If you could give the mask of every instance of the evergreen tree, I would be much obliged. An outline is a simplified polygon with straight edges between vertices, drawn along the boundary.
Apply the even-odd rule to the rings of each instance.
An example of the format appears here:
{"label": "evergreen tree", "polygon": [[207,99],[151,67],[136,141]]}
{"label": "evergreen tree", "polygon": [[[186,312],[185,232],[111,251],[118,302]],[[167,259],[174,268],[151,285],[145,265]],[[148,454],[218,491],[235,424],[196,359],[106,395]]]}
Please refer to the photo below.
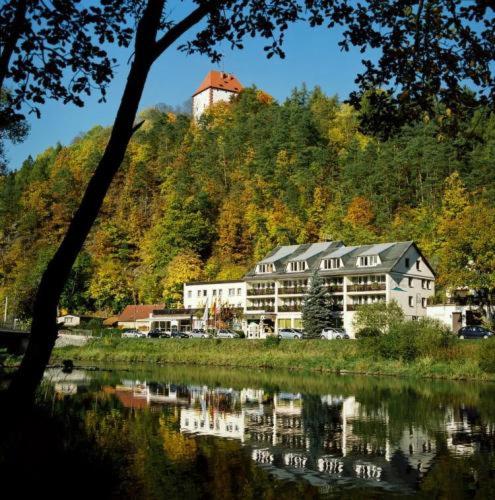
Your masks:
{"label": "evergreen tree", "polygon": [[331,312],[331,300],[327,291],[323,285],[322,279],[316,271],[312,277],[309,291],[303,305],[302,314],[303,324],[305,332],[308,337],[319,337],[323,329],[331,324],[333,319]]}

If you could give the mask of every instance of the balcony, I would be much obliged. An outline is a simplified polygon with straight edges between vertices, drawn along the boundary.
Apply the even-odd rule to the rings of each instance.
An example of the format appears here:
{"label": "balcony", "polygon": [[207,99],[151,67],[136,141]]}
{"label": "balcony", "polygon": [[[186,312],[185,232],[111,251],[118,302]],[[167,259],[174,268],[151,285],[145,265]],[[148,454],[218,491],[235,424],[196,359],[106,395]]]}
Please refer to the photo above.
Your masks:
{"label": "balcony", "polygon": [[359,308],[360,304],[348,304],[346,310],[349,311],[355,311]]}
{"label": "balcony", "polygon": [[278,311],[281,312],[300,312],[302,309],[302,305],[280,305],[282,306],[278,306]]}
{"label": "balcony", "polygon": [[327,292],[332,293],[342,293],[343,291],[343,285],[325,285]]}
{"label": "balcony", "polygon": [[385,291],[386,289],[386,284],[384,283],[373,283],[369,284],[356,284],[350,285],[347,287],[347,291],[350,292],[360,292],[381,291]]}
{"label": "balcony", "polygon": [[247,306],[246,309],[249,313],[249,311],[266,312],[273,312],[275,311],[275,307],[272,305],[268,306]]}
{"label": "balcony", "polygon": [[252,288],[254,289],[248,289],[247,292],[247,296],[271,296],[275,294],[275,289],[273,288],[264,288],[256,289]]}
{"label": "balcony", "polygon": [[307,293],[308,291],[308,287],[282,287],[278,289],[278,294],[281,295],[294,295],[298,294],[302,295]]}

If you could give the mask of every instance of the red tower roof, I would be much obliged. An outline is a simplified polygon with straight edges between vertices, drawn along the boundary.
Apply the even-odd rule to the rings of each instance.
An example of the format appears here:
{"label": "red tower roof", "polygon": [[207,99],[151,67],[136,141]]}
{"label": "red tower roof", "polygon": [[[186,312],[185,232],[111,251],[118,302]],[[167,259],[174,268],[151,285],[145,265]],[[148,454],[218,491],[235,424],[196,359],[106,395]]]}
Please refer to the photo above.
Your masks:
{"label": "red tower roof", "polygon": [[203,91],[209,88],[213,88],[218,89],[225,90],[238,93],[243,89],[243,86],[235,76],[231,74],[219,71],[212,70],[208,73],[199,87],[193,95],[194,96]]}

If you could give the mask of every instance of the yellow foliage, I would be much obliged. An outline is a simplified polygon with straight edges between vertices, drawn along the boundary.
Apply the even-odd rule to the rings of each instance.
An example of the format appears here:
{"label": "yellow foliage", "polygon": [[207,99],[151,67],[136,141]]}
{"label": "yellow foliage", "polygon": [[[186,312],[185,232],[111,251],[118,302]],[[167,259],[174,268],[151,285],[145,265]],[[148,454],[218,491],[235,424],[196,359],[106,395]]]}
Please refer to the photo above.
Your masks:
{"label": "yellow foliage", "polygon": [[353,141],[357,141],[358,145],[362,150],[370,142],[370,138],[358,131],[359,123],[357,114],[354,108],[347,104],[342,104],[336,113],[330,124],[328,135],[330,142],[337,150],[340,155],[346,152]]}

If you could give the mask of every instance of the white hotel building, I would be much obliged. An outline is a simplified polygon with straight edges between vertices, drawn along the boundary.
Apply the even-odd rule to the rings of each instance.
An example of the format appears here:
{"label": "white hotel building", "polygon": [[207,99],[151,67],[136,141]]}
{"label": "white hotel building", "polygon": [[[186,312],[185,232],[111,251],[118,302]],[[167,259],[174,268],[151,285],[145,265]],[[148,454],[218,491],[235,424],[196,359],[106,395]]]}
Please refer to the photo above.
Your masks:
{"label": "white hotel building", "polygon": [[336,325],[342,325],[350,335],[354,335],[352,322],[354,314],[359,305],[381,301],[387,302],[395,300],[402,308],[407,319],[415,319],[426,316],[428,298],[434,294],[435,273],[413,241],[347,247],[341,241],[327,242],[277,247],[247,273],[242,281],[190,283],[184,285],[184,305],[186,309],[200,309],[214,302],[244,309],[243,328],[250,338],[262,338],[271,333],[276,334],[279,328],[302,328],[302,306],[312,274],[317,271],[322,277],[331,297],[331,306]]}

